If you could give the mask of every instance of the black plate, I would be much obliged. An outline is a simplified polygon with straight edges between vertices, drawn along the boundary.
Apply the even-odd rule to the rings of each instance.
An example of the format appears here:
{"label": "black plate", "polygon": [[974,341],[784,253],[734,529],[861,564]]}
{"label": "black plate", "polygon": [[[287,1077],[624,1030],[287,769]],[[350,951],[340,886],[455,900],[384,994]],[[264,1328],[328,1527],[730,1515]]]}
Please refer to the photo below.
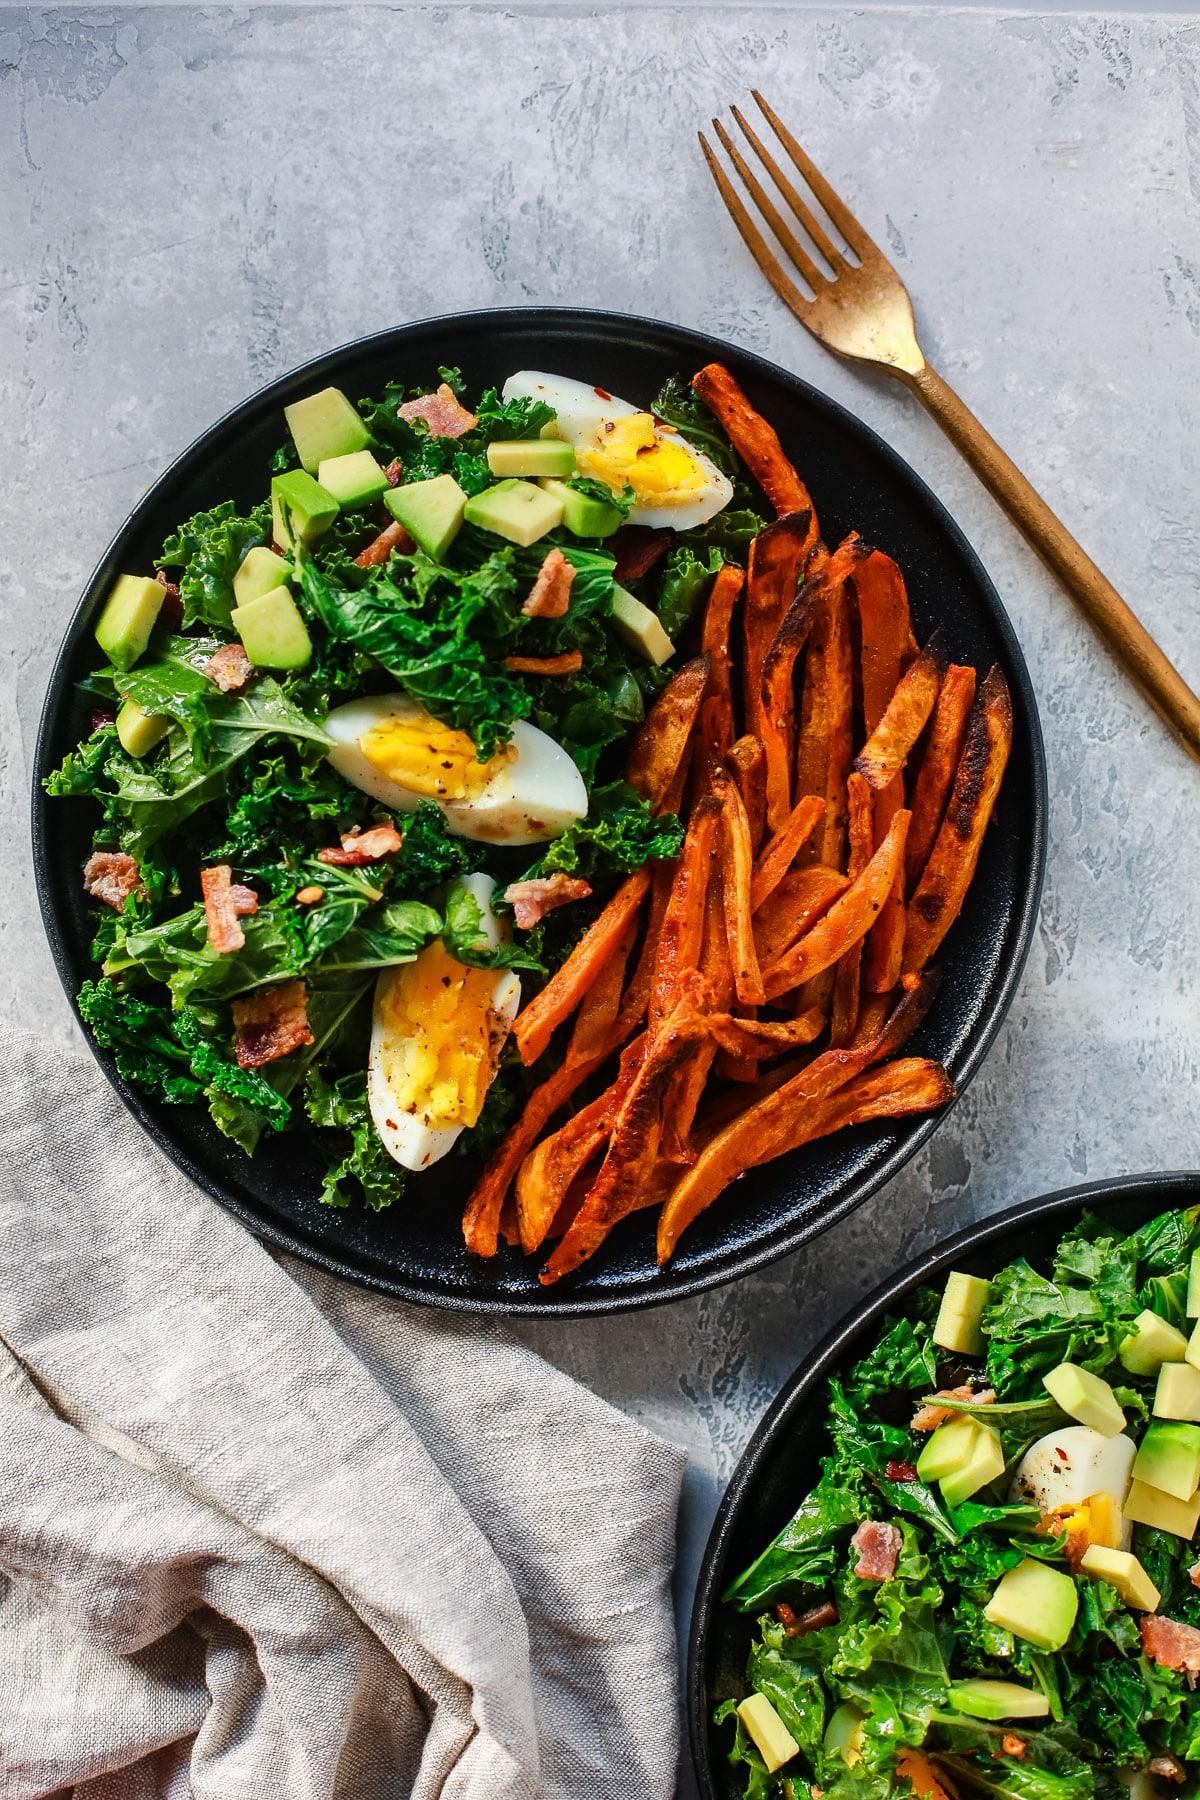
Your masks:
{"label": "black plate", "polygon": [[[983,669],[998,659],[1013,693],[1015,740],[1004,789],[967,904],[946,945],[942,994],[912,1051],[941,1057],[961,1090],[984,1056],[1014,991],[1032,934],[1043,871],[1047,804],[1044,756],[1030,680],[1010,623],[982,566],[946,511],[894,452],[847,412],[797,379],[733,346],[668,325],[604,314],[536,309],[435,319],[368,338],[323,357],[268,387],[211,428],[161,477],[122,527],[89,583],[53,671],[37,745],[33,806],[35,866],[44,920],[60,976],[71,999],[90,970],[87,949],[94,928],[79,880],[96,812],[90,801],[45,800],[41,781],[78,739],[82,722],[72,686],[97,660],[89,628],[115,575],[150,568],[167,533],[194,512],[230,497],[246,508],[263,497],[269,460],[284,436],[283,405],[331,382],[356,396],[381,391],[387,381],[428,382],[438,365],[459,365],[472,392],[526,366],[584,376],[625,397],[648,403],[667,375],[722,358],[776,426],[811,486],[825,535],[834,542],[852,527],[896,558],[908,580],[919,637],[941,625],[949,654]],[[488,1264],[466,1255],[459,1222],[471,1166],[452,1158],[412,1187],[402,1207],[384,1215],[326,1209],[317,1202],[319,1152],[302,1131],[270,1139],[250,1162],[197,1110],[154,1105],[116,1079],[110,1056],[97,1057],[131,1112],[182,1171],[265,1239],[334,1272],[403,1297],[456,1308],[542,1315],[622,1310],[670,1299],[718,1284],[798,1247],[867,1198],[923,1144],[945,1114],[841,1136],[777,1162],[724,1197],[689,1231],[669,1273],[656,1271],[651,1218],[631,1218],[575,1279],[543,1292],[532,1264],[507,1251]]]}
{"label": "black plate", "polygon": [[691,1622],[687,1682],[687,1705],[691,1750],[702,1800],[741,1800],[745,1781],[726,1762],[731,1729],[712,1726],[712,1710],[726,1698],[746,1694],[745,1669],[756,1620],[721,1603],[720,1595],[779,1532],[818,1479],[820,1458],[831,1448],[825,1426],[828,1378],[845,1372],[875,1343],[884,1314],[899,1308],[914,1287],[940,1284],[951,1268],[986,1277],[1020,1255],[1046,1273],[1057,1242],[1086,1209],[1101,1214],[1122,1231],[1132,1231],[1168,1208],[1200,1203],[1200,1173],[1182,1172],[1120,1178],[1042,1196],[975,1224],[915,1260],[867,1298],[809,1354],[768,1409],[737,1466],[717,1514],[702,1563]]}

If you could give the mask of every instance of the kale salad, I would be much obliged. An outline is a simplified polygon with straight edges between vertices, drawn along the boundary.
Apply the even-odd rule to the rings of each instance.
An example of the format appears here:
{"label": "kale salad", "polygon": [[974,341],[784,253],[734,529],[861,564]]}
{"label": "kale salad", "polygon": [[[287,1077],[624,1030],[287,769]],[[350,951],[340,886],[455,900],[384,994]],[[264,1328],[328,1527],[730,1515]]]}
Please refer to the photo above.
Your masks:
{"label": "kale salad", "polygon": [[725,1698],[714,1715],[751,1800],[883,1800],[891,1794],[1054,1800],[1195,1793],[1200,1762],[1200,1556],[1194,1543],[1200,1496],[1200,1208],[1165,1213],[1128,1236],[1090,1214],[1060,1240],[1046,1275],[1020,1258],[986,1278],[953,1272],[941,1293],[922,1288],[844,1378],[829,1380],[828,1452],[818,1482],[774,1541],[729,1587],[724,1601],[757,1620],[744,1697]]}
{"label": "kale salad", "polygon": [[657,815],[620,779],[624,748],[671,673],[677,647],[723,561],[739,561],[762,522],[733,451],[711,415],[680,379],[641,409],[584,382],[526,371],[472,398],[451,368],[427,391],[394,386],[366,401],[328,387],[285,408],[287,437],[262,477],[263,501],[246,511],[226,500],[178,525],[149,569],[118,578],[94,628],[104,659],[78,688],[89,729],[46,784],[51,796],[84,798],[95,806],[94,846],[81,879],[96,904],[95,973],[77,996],[80,1014],[123,1078],[159,1101],[200,1106],[249,1156],[271,1132],[315,1128],[329,1160],[323,1200],[384,1209],[402,1193],[406,1177],[452,1150],[486,1154],[522,1104],[528,1080],[505,1040],[517,1008],[564,959],[619,881],[648,861],[677,856],[683,832],[674,815]]}

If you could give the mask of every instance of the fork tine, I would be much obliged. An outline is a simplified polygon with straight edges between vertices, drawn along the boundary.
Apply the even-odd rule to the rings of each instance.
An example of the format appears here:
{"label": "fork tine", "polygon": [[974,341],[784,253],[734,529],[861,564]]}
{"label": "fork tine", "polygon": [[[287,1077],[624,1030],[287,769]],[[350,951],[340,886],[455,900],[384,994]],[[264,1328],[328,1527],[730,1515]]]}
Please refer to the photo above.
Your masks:
{"label": "fork tine", "polygon": [[751,89],[752,96],[803,177],[831,219],[860,258],[872,252],[879,254],[877,247],[839,196],[757,90]]}
{"label": "fork tine", "polygon": [[800,321],[805,323],[812,304],[794,284],[768,246],[718,160],[703,133],[698,133],[699,141],[708,166],[729,212],[754,259],[778,295]]}
{"label": "fork tine", "polygon": [[795,236],[762,186],[749,167],[720,121],[714,118],[713,124],[715,132],[777,239],[789,254],[805,280],[816,293],[828,284],[828,278],[822,274],[805,248]]}
{"label": "fork tine", "polygon": [[737,106],[730,106],[732,115],[802,226],[823,256],[836,272],[847,267],[843,254],[833,243],[819,221],[745,119]]}

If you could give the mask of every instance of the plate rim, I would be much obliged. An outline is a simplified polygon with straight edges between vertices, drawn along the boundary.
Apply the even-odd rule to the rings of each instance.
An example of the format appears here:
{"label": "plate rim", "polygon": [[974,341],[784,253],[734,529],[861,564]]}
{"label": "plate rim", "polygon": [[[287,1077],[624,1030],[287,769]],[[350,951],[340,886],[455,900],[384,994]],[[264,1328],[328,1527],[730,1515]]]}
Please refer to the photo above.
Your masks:
{"label": "plate rim", "polygon": [[[231,406],[191,441],[157,476],[115,530],[88,578],[58,642],[41,707],[33,757],[31,814],[33,869],[42,921],[58,977],[88,1049],[125,1107],[172,1165],[267,1244],[341,1278],[405,1301],[452,1311],[493,1317],[562,1318],[639,1311],[711,1290],[763,1268],[807,1244],[877,1194],[925,1144],[947,1117],[984,1061],[1008,1013],[1031,949],[1045,875],[1048,831],[1048,776],[1039,710],[1025,657],[1003,601],[979,555],[947,508],[916,470],[878,433],[841,402],[753,350],[706,332],[645,316],[574,307],[521,306],[475,309],[426,317],[351,339],[286,371]],[[995,991],[955,1073],[956,1097],[938,1112],[912,1121],[899,1145],[813,1219],[795,1222],[709,1267],[661,1279],[661,1285],[632,1291],[557,1292],[526,1297],[428,1286],[410,1277],[385,1276],[356,1264],[352,1252],[336,1255],[244,1201],[198,1163],[156,1119],[141,1095],[117,1075],[114,1057],[95,1043],[79,1016],[69,944],[55,905],[47,845],[50,815],[41,780],[58,761],[52,741],[64,701],[66,650],[74,647],[108,566],[154,496],[166,485],[185,480],[247,408],[263,408],[301,379],[317,378],[344,361],[410,338],[451,331],[547,327],[551,324],[630,345],[639,341],[693,351],[707,361],[725,354],[770,382],[797,389],[803,401],[863,442],[928,511],[968,568],[1001,644],[1029,739],[1031,869],[1016,908],[1011,954],[996,976]]]}
{"label": "plate rim", "polygon": [[761,1417],[736,1464],[714,1516],[697,1577],[688,1629],[685,1694],[689,1751],[702,1800],[722,1800],[712,1775],[712,1727],[705,1699],[705,1663],[711,1625],[722,1602],[716,1589],[719,1565],[741,1509],[788,1422],[835,1369],[858,1338],[913,1289],[946,1269],[965,1251],[974,1254],[1018,1227],[1144,1199],[1151,1202],[1156,1192],[1190,1191],[1200,1203],[1199,1168],[1148,1171],[1105,1178],[1035,1196],[980,1219],[939,1240],[884,1280],[841,1316],[795,1367]]}

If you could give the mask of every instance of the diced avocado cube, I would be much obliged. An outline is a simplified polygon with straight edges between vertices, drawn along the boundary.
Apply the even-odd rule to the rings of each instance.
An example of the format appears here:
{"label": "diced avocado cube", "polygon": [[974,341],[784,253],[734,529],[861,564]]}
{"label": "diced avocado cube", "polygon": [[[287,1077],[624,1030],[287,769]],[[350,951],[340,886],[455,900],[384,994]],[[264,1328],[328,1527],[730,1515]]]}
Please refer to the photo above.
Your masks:
{"label": "diced avocado cube", "polygon": [[623,515],[618,508],[592,496],[572,488],[564,481],[551,478],[541,481],[542,488],[561,502],[563,507],[563,523],[566,529],[577,537],[601,539],[612,535],[623,522]]}
{"label": "diced avocado cube", "polygon": [[490,531],[522,547],[528,547],[562,523],[564,512],[562,500],[547,490],[527,481],[508,479],[467,500],[465,508],[465,517],[469,523]]}
{"label": "diced avocado cube", "polygon": [[773,1773],[798,1754],[799,1746],[770,1702],[763,1694],[756,1692],[746,1698],[737,1708],[738,1715],[762,1757],[767,1773]]}
{"label": "diced avocado cube", "polygon": [[289,590],[280,585],[257,599],[231,611],[231,621],[252,664],[260,668],[293,669],[305,666],[312,657],[312,645],[306,625]]}
{"label": "diced avocado cube", "polygon": [[1183,1362],[1189,1345],[1185,1335],[1158,1314],[1145,1310],[1133,1321],[1133,1328],[1118,1346],[1118,1357],[1123,1366],[1132,1374],[1146,1376],[1155,1374],[1164,1362]]}
{"label": "diced avocado cube", "polygon": [[314,475],[323,461],[354,453],[369,446],[372,440],[366,426],[355,408],[340,389],[329,387],[286,407],[284,411],[303,469]]}
{"label": "diced avocado cube", "polygon": [[961,1714],[990,1721],[1044,1717],[1050,1713],[1049,1701],[1044,1693],[1004,1680],[985,1678],[978,1678],[951,1684],[949,1698],[952,1709]]}
{"label": "diced avocado cube", "polygon": [[1106,1437],[1116,1436],[1124,1430],[1126,1419],[1109,1383],[1093,1373],[1070,1363],[1063,1363],[1042,1378],[1044,1387],[1068,1415]]}
{"label": "diced avocado cube", "polygon": [[964,1415],[947,1421],[932,1433],[921,1452],[916,1465],[918,1476],[925,1482],[937,1481],[963,1467],[970,1460],[978,1430],[975,1420]]}
{"label": "diced avocado cube", "polygon": [[292,573],[292,565],[268,547],[260,545],[252,548],[247,552],[233,578],[233,590],[237,606],[245,605],[288,581]]}
{"label": "diced avocado cube", "polygon": [[463,522],[467,496],[452,475],[444,474],[433,478],[402,485],[384,494],[384,504],[395,519],[405,526],[422,550],[435,561],[440,562],[459,531]]}
{"label": "diced avocado cube", "polygon": [[1189,1265],[1186,1308],[1186,1314],[1189,1319],[1200,1319],[1200,1247],[1192,1252]]}
{"label": "diced avocado cube", "polygon": [[95,629],[94,637],[113,665],[122,672],[128,672],[145,651],[166,594],[165,588],[157,580],[122,574],[114,585]]}
{"label": "diced avocado cube", "polygon": [[487,449],[487,460],[490,472],[498,477],[548,477],[567,478],[576,472],[575,448],[560,439],[494,441]]}
{"label": "diced avocado cube", "polygon": [[317,474],[318,484],[336,499],[343,510],[360,510],[385,493],[389,486],[387,475],[371,451],[366,449],[340,456],[322,459]]}
{"label": "diced avocado cube", "polygon": [[960,1468],[940,1478],[940,1491],[945,1504],[950,1507],[958,1506],[983,1487],[996,1480],[1004,1473],[1005,1461],[999,1433],[991,1426],[980,1424],[976,1439],[967,1462]]}
{"label": "diced avocado cube", "polygon": [[1190,1366],[1200,1368],[1200,1323],[1198,1323],[1193,1330],[1189,1338],[1187,1349],[1185,1353],[1185,1359]]}
{"label": "diced avocado cube", "polygon": [[831,1715],[824,1731],[822,1747],[826,1755],[839,1755],[848,1766],[853,1766],[861,1761],[861,1752],[865,1734],[865,1713],[849,1701],[838,1706]]}
{"label": "diced avocado cube", "polygon": [[1138,1558],[1122,1550],[1093,1544],[1088,1546],[1081,1560],[1081,1569],[1087,1575],[1106,1582],[1133,1609],[1143,1612],[1154,1612],[1160,1601],[1161,1595]]}
{"label": "diced avocado cube", "polygon": [[948,1277],[932,1336],[933,1344],[960,1355],[981,1356],[986,1349],[980,1323],[989,1296],[990,1282],[962,1272],[952,1272]]}
{"label": "diced avocado cube", "polygon": [[983,1612],[989,1622],[1009,1631],[1042,1651],[1057,1651],[1065,1644],[1075,1621],[1079,1596],[1073,1579],[1069,1574],[1027,1556],[1020,1564],[1002,1577]]}
{"label": "diced avocado cube", "polygon": [[313,543],[332,523],[339,511],[338,501],[317,483],[310,474],[300,471],[291,471],[272,479],[272,525],[274,541],[285,549],[293,549],[293,535],[306,545]]}
{"label": "diced avocado cube", "polygon": [[1159,1371],[1153,1410],[1154,1416],[1170,1420],[1200,1421],[1200,1372],[1189,1362],[1163,1364]]}
{"label": "diced avocado cube", "polygon": [[1200,1485],[1200,1425],[1153,1418],[1147,1426],[1133,1464],[1133,1478],[1165,1492],[1182,1501],[1190,1501]]}
{"label": "diced avocado cube", "polygon": [[1188,1501],[1182,1501],[1142,1481],[1133,1480],[1123,1508],[1125,1518],[1131,1522],[1144,1524],[1188,1540],[1192,1538],[1200,1521],[1200,1491]]}
{"label": "diced avocado cube", "polygon": [[613,625],[619,636],[648,661],[657,666],[670,659],[675,653],[675,647],[655,613],[618,584],[614,584],[612,612]]}
{"label": "diced avocado cube", "polygon": [[171,722],[169,716],[149,714],[133,699],[126,699],[118,712],[116,724],[119,741],[128,755],[137,759],[146,756],[167,734]]}

